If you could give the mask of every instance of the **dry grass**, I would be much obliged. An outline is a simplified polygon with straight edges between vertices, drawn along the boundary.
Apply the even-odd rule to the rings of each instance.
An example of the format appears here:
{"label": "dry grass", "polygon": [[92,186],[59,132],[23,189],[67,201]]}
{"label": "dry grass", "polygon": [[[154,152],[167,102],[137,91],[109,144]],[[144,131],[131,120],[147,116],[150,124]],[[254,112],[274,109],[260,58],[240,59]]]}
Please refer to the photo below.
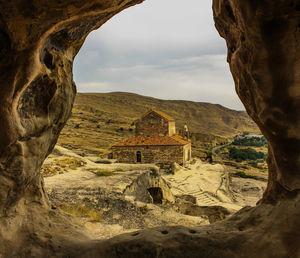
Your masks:
{"label": "dry grass", "polygon": [[117,174],[114,172],[123,172],[125,171],[121,168],[117,168],[113,170],[103,169],[96,169],[90,168],[92,169],[86,169],[89,171],[93,173],[98,176],[111,176]]}
{"label": "dry grass", "polygon": [[83,159],[72,157],[65,157],[67,158],[59,159],[55,159],[56,165],[61,167],[64,168],[74,170],[85,165],[87,163],[82,160]]}
{"label": "dry grass", "polygon": [[47,177],[47,176],[51,176],[55,175],[59,173],[63,173],[65,171],[61,168],[59,168],[54,165],[55,164],[49,163],[51,164],[43,164],[42,169],[41,167],[41,172],[42,176]]}
{"label": "dry grass", "polygon": [[46,177],[47,176],[52,176],[61,173],[67,172],[70,170],[74,170],[85,165],[87,163],[86,162],[79,158],[71,157],[64,157],[66,158],[58,159],[54,159],[51,163],[43,164],[41,171],[42,176]]}
{"label": "dry grass", "polygon": [[111,176],[115,174],[114,171],[105,169],[89,169],[87,170],[93,173],[98,176]]}
{"label": "dry grass", "polygon": [[98,222],[102,220],[103,211],[97,211],[85,205],[72,205],[64,204],[60,206],[60,209],[67,213],[68,213],[76,217],[83,217],[88,219],[89,221]]}

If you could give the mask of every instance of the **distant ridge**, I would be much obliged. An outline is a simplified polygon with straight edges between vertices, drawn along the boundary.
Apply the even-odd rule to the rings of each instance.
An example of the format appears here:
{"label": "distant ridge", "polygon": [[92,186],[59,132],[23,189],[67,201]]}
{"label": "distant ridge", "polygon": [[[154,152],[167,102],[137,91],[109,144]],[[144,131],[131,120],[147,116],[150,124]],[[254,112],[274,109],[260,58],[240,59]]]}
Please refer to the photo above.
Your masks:
{"label": "distant ridge", "polygon": [[182,127],[186,122],[190,131],[212,134],[225,137],[231,137],[244,131],[253,132],[260,132],[256,125],[244,111],[238,111],[229,109],[218,104],[214,104],[181,100],[163,100],[144,96],[133,93],[119,92],[113,92],[111,93],[78,93],[76,97],[73,113],[77,115],[81,112],[87,112],[94,116],[100,115],[100,117],[113,120],[114,122],[122,124],[127,123],[129,124],[149,110],[154,108],[164,112],[175,119],[177,126]]}

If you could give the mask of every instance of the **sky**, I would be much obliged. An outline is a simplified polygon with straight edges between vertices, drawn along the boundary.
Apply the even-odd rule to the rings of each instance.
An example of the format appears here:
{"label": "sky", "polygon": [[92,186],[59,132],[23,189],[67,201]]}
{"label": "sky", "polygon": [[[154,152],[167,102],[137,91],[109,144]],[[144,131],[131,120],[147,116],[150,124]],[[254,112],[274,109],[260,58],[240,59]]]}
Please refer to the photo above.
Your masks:
{"label": "sky", "polygon": [[162,99],[188,100],[220,104],[226,107],[238,110],[245,110],[235,92],[233,80],[229,70],[229,66],[226,60],[226,41],[220,37],[214,26],[211,0],[186,0],[183,5],[182,0],[147,0],[140,4],[129,8],[116,15],[97,30],[90,34],[74,61],[74,79],[77,85],[78,92],[110,92],[119,91],[130,92]]}

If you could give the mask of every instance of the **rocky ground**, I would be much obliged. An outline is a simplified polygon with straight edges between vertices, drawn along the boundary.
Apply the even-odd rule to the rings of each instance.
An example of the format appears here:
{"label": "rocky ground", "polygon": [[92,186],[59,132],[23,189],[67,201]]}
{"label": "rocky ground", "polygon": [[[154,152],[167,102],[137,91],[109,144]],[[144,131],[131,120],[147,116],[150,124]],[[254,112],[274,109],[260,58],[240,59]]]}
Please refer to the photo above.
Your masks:
{"label": "rocky ground", "polygon": [[266,185],[265,181],[232,177],[226,166],[218,164],[213,165],[204,163],[197,159],[186,167],[174,166],[173,173],[161,171],[153,165],[145,165],[123,164],[116,163],[112,160],[101,159],[95,156],[82,157],[58,145],[43,166],[42,172],[48,194],[55,207],[61,209],[78,217],[80,221],[95,239],[103,239],[112,237],[121,233],[159,226],[170,225],[197,226],[211,223],[221,220],[247,205],[254,205],[261,197]]}

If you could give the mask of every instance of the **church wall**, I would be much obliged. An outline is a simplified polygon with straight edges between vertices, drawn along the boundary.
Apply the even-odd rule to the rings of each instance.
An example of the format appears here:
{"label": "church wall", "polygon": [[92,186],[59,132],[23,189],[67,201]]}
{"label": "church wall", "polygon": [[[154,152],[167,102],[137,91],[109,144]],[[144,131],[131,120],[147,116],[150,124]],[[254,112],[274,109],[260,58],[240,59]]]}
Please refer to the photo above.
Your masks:
{"label": "church wall", "polygon": [[191,143],[188,144],[184,146],[183,147],[183,161],[184,163],[190,161],[191,157]]}
{"label": "church wall", "polygon": [[136,156],[137,151],[141,151],[141,163],[153,163],[158,164],[161,166],[166,166],[170,165],[175,162],[179,164],[184,163],[183,156],[184,158],[184,150],[185,146],[142,146],[126,147],[115,146],[111,148],[113,153],[113,158],[118,160],[121,163],[137,163]]}
{"label": "church wall", "polygon": [[176,134],[176,132],[175,121],[169,121],[169,136],[172,136]]}
{"label": "church wall", "polygon": [[[168,120],[164,119],[155,113],[153,112],[154,113],[150,113],[136,122],[135,124],[136,128],[136,136],[146,136],[144,137],[151,136],[168,136],[169,134],[169,124]],[[175,123],[174,121],[174,125],[175,127]]]}

